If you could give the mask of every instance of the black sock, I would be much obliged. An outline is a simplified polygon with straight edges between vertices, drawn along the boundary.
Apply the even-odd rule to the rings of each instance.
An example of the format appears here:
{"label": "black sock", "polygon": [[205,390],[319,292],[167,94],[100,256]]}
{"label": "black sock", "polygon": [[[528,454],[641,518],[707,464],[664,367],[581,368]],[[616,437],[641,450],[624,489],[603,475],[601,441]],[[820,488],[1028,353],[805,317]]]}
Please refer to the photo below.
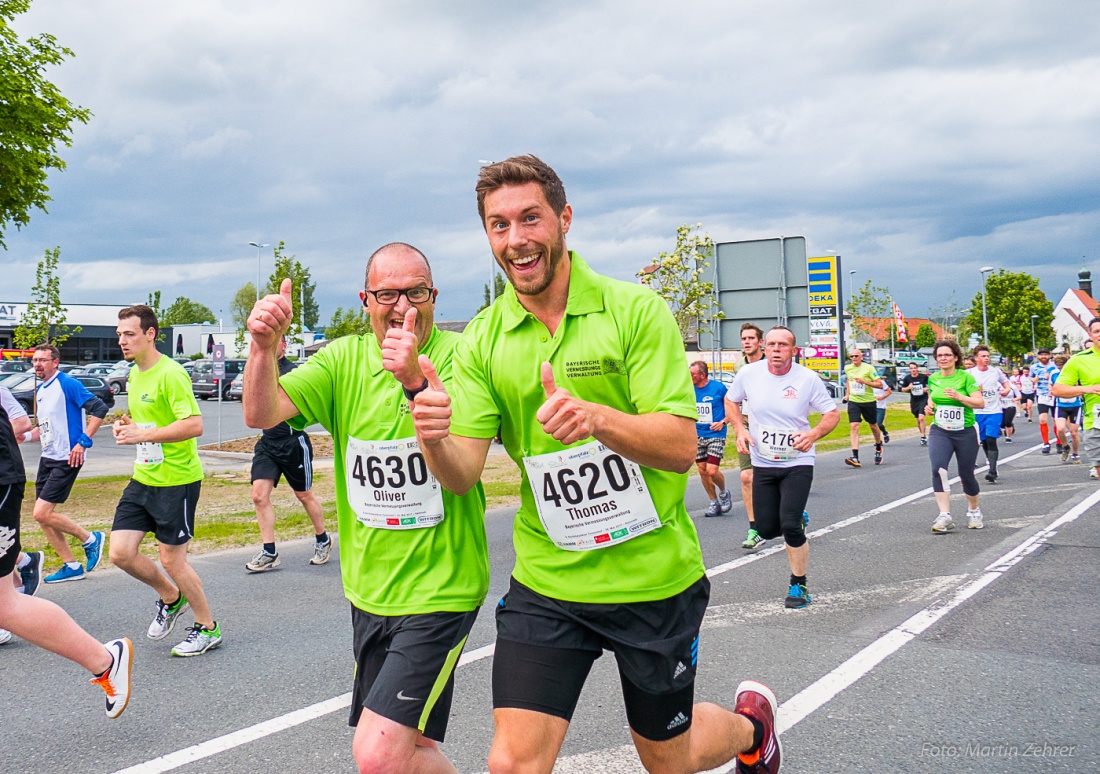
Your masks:
{"label": "black sock", "polygon": [[764,728],[762,723],[747,715],[741,715],[744,717],[753,725],[753,736],[752,747],[747,752],[752,752],[759,749],[763,741]]}
{"label": "black sock", "polygon": [[790,577],[790,585],[800,585],[807,586],[807,578],[805,575],[801,576],[796,576],[792,574]]}
{"label": "black sock", "polygon": [[325,532],[315,535],[315,542],[320,545],[325,544],[329,542],[329,536],[326,530]]}
{"label": "black sock", "polygon": [[174,602],[169,603],[168,606],[170,608],[177,606],[180,602],[182,598],[182,591],[177,589],[177,596]]}
{"label": "black sock", "polygon": [[263,548],[264,552],[272,556],[276,555],[276,544],[273,542],[269,543],[264,543]]}
{"label": "black sock", "polygon": [[852,457],[858,460],[859,456],[859,450],[853,447],[852,452]]}
{"label": "black sock", "polygon": [[875,447],[876,452],[881,452],[882,450],[882,445],[881,443],[877,443],[876,442]]}

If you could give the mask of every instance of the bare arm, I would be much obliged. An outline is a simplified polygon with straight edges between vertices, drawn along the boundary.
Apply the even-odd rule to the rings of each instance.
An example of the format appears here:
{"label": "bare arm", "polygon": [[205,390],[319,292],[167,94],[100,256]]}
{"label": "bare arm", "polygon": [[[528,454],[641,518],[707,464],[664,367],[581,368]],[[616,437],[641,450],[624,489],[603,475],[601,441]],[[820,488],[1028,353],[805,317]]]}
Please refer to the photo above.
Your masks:
{"label": "bare arm", "polygon": [[808,452],[814,443],[830,433],[838,424],[841,416],[839,408],[834,409],[822,415],[817,425],[804,433],[796,434],[793,444],[794,448],[803,452]]}
{"label": "bare arm", "polygon": [[24,435],[28,432],[32,432],[32,422],[25,414],[24,415],[11,421],[12,428],[18,444],[24,442]]}
{"label": "bare arm", "polygon": [[243,384],[242,403],[245,422],[249,427],[267,429],[300,414],[298,410],[279,384],[278,373],[278,344],[291,322],[290,279],[283,279],[279,294],[268,295],[256,302],[247,323],[252,339],[249,358],[246,363]]}
{"label": "bare arm", "polygon": [[1100,384],[1092,385],[1070,385],[1057,382],[1051,385],[1050,392],[1054,397],[1059,398],[1066,399],[1093,394],[1100,394]]}
{"label": "bare arm", "polygon": [[139,443],[177,443],[201,436],[203,431],[203,421],[201,415],[196,414],[185,418],[179,419],[163,427],[143,429],[134,424],[131,418],[125,416],[116,422],[113,427],[113,433],[117,443],[123,445],[131,445]]}

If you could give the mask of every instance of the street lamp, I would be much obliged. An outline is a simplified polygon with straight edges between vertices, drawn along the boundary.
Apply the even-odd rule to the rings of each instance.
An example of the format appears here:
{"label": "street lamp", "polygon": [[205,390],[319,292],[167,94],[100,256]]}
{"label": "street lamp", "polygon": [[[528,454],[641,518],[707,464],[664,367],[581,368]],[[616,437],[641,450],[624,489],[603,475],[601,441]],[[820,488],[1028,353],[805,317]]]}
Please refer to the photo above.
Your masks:
{"label": "street lamp", "polygon": [[1036,349],[1035,321],[1039,318],[1037,314],[1031,314],[1031,326],[1032,348],[1032,352],[1034,353]]}
{"label": "street lamp", "polygon": [[988,345],[988,324],[987,320],[986,289],[986,275],[994,270],[990,265],[979,269],[982,275],[983,289],[982,300],[983,322],[983,344]]}
{"label": "street lamp", "polygon": [[257,248],[257,271],[256,294],[256,300],[260,300],[260,285],[261,263],[261,249],[271,246],[265,243],[249,242],[249,245]]}

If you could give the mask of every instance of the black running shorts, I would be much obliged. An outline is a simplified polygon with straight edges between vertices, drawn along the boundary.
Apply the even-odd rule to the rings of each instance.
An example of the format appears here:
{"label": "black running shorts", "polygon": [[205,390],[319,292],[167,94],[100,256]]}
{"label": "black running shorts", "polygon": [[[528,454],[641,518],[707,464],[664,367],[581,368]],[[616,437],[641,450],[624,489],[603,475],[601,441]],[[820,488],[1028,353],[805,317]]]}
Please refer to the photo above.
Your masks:
{"label": "black running shorts", "polygon": [[76,479],[82,466],[70,467],[68,460],[57,460],[49,459],[42,457],[40,461],[35,482],[36,498],[52,504],[61,504],[65,502],[70,494]]}
{"label": "black running shorts", "polygon": [[310,490],[312,486],[312,447],[308,435],[301,434],[281,442],[268,442],[262,439],[256,443],[251,469],[251,481],[270,480],[277,486],[282,475],[290,486],[296,493]]}
{"label": "black running shorts", "polygon": [[911,398],[910,403],[910,407],[912,415],[915,417],[923,416],[928,403],[928,395],[926,394],[916,398]]}
{"label": "black running shorts", "polygon": [[848,401],[847,408],[849,423],[858,423],[865,420],[869,425],[873,425],[877,424],[877,409],[876,402],[872,401],[863,403]]}
{"label": "black running shorts", "polygon": [[7,578],[14,570],[21,550],[20,537],[20,515],[25,489],[25,482],[0,485],[0,579],[7,583]]}
{"label": "black running shorts", "polygon": [[349,725],[357,726],[363,707],[404,726],[417,729],[426,737],[438,742],[444,742],[453,692],[454,671],[479,609],[462,613],[444,612],[403,616],[377,616],[359,609],[352,605],[352,616],[355,675]]}
{"label": "black running shorts", "polygon": [[545,597],[511,578],[509,591],[496,607],[497,643],[493,667],[493,707],[526,709],[570,720],[592,663],[607,649],[615,654],[630,728],[645,738],[658,741],[672,738],[689,729],[691,722],[700,627],[709,597],[710,581],[704,576],[682,592],[662,600],[621,604],[599,604],[571,602]]}
{"label": "black running shorts", "polygon": [[158,542],[168,545],[184,545],[194,537],[195,511],[201,488],[201,481],[183,485],[163,487],[149,486],[131,479],[117,505],[112,530],[131,530],[154,534]]}

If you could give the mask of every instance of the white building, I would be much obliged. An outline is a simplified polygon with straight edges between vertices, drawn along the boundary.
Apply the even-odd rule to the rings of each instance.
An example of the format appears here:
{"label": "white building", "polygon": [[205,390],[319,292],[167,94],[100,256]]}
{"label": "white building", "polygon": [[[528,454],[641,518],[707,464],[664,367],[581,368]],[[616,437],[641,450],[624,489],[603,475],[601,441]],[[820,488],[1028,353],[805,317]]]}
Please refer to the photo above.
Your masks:
{"label": "white building", "polygon": [[1055,305],[1052,325],[1055,335],[1056,349],[1060,350],[1067,346],[1071,352],[1076,352],[1086,347],[1090,340],[1088,334],[1088,324],[1091,319],[1100,315],[1100,306],[1092,294],[1091,272],[1083,268],[1078,275],[1079,289],[1068,289],[1059,302]]}

